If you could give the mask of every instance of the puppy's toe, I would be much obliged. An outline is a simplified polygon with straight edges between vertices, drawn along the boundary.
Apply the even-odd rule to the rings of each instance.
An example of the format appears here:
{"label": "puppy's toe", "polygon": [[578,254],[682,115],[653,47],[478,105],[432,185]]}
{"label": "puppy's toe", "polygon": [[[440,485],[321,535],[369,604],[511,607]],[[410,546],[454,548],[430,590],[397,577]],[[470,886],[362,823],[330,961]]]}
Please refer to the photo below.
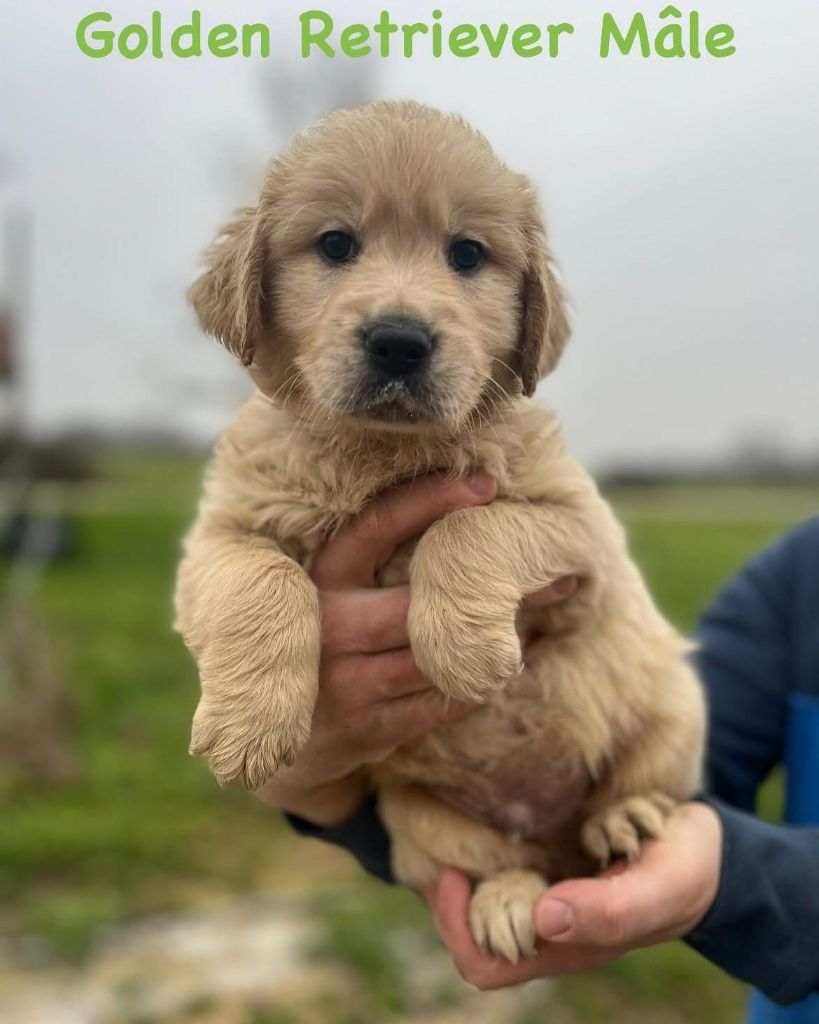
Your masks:
{"label": "puppy's toe", "polygon": [[211,770],[220,786],[225,786],[241,776],[244,768],[246,746],[240,737],[232,735],[227,729],[212,726],[204,727],[195,721],[189,751],[194,756],[206,756]]}
{"label": "puppy's toe", "polygon": [[310,729],[305,733],[294,731],[287,731],[281,734],[270,732],[254,738],[248,745],[245,751],[241,774],[245,787],[251,791],[258,789],[284,766],[289,767],[293,765],[307,740]]}
{"label": "puppy's toe", "polygon": [[630,818],[625,812],[617,811],[606,816],[603,828],[610,852],[607,859],[623,857],[630,861],[636,860],[640,850],[640,835],[638,829]]}
{"label": "puppy's toe", "polygon": [[661,793],[656,792],[644,797],[637,796],[628,798],[603,811],[593,815],[586,821],[581,832],[581,843],[588,854],[597,860],[606,868],[613,858],[624,857],[632,861],[638,856],[642,839],[660,837],[664,831],[666,818],[675,805],[673,800]]}
{"label": "puppy's toe", "polygon": [[642,837],[647,838],[659,838],[664,831],[666,819],[674,806],[674,801],[659,792],[645,797],[634,797],[626,802],[626,809],[629,819]]}
{"label": "puppy's toe", "polygon": [[191,739],[189,745],[189,753],[194,756],[201,756],[207,754],[215,742],[219,726],[218,718],[210,714],[202,701],[195,714],[192,726]]}
{"label": "puppy's toe", "polygon": [[603,822],[596,816],[586,821],[581,831],[581,844],[586,853],[605,868],[611,860],[611,849],[609,839]]}
{"label": "puppy's toe", "polygon": [[516,870],[503,872],[479,884],[472,897],[469,909],[469,923],[475,941],[482,949],[503,957],[516,964],[522,955],[527,957],[535,955],[536,935],[533,918],[534,903],[547,886],[543,877],[535,872]]}
{"label": "puppy's toe", "polygon": [[222,787],[240,778],[247,789],[255,790],[276,774],[280,767],[293,764],[310,736],[311,713],[307,710],[295,713],[285,720],[279,715],[258,713],[243,715],[231,714],[229,710],[212,706],[203,700],[196,711],[189,750],[191,754],[207,756],[211,770]]}
{"label": "puppy's toe", "polygon": [[490,634],[484,648],[483,663],[487,687],[492,692],[501,688],[511,679],[519,675],[523,671],[524,665],[519,637],[516,632],[498,629],[495,633]]}
{"label": "puppy's toe", "polygon": [[522,671],[523,663],[519,637],[510,623],[485,621],[477,614],[470,614],[468,610],[449,606],[435,614],[412,614],[408,623],[412,648],[418,666],[446,696],[463,701],[482,703]]}

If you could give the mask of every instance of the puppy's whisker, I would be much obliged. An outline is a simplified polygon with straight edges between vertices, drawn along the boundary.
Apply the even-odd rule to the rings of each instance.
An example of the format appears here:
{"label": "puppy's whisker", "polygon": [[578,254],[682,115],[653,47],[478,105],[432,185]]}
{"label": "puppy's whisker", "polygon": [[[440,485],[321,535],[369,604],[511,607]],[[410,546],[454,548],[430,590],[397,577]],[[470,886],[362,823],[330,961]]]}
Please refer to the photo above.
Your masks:
{"label": "puppy's whisker", "polygon": [[282,384],[270,397],[270,402],[274,403],[278,400],[280,395],[285,391],[284,398],[285,403],[291,397],[299,380],[300,372],[297,367],[285,380]]}
{"label": "puppy's whisker", "polygon": [[[508,363],[496,356],[491,356],[491,360],[496,363],[497,363],[510,373],[513,379],[518,382],[519,385],[522,385],[522,379],[519,373],[512,368]],[[498,383],[493,381],[494,383]]]}

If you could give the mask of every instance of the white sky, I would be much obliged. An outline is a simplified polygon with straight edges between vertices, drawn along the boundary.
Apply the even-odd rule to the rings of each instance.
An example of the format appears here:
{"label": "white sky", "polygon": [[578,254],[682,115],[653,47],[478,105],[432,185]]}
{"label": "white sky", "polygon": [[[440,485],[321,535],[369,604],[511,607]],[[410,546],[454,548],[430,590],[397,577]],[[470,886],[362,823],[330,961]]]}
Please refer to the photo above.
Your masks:
{"label": "white sky", "polygon": [[[271,127],[261,92],[273,73],[294,77],[292,123],[316,112],[310,102],[330,68],[369,74],[374,95],[412,97],[463,113],[488,134],[503,157],[535,179],[545,203],[553,239],[576,309],[576,334],[563,364],[540,394],[560,411],[576,454],[596,466],[611,460],[714,458],[742,439],[770,436],[797,453],[819,452],[819,75],[819,4],[814,0],[699,0],[703,22],[731,21],[740,51],[730,60],[668,61],[596,56],[601,12],[634,13],[639,2],[570,0],[329,1],[202,0],[198,4],[120,0],[109,5],[118,24],[145,19],[159,6],[171,24],[198,5],[206,23],[267,20],[275,29],[271,60],[88,59],[74,46],[74,26],[94,5],[88,0],[0,0],[0,152],[15,169],[15,191],[24,196],[34,221],[34,272],[26,379],[28,420],[38,431],[76,424],[169,426],[206,439],[218,430],[243,392],[242,376],[216,344],[198,335],[182,297],[201,249],[231,209],[250,198],[266,161],[284,141]],[[578,28],[559,59],[370,59],[362,63],[298,58],[298,12],[319,5],[342,22],[373,21],[384,6],[400,21],[427,20],[438,5],[447,23],[573,21]]]}

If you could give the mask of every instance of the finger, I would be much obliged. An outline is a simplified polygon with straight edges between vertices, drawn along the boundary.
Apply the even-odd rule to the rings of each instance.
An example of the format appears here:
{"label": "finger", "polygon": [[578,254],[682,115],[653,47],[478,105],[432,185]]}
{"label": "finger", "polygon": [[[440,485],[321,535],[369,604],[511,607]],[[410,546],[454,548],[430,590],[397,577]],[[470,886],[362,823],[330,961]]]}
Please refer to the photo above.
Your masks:
{"label": "finger", "polygon": [[471,934],[468,923],[468,907],[472,891],[471,883],[465,874],[452,868],[445,867],[441,872],[436,883],[426,891],[425,898],[430,908],[440,935],[449,949],[453,952],[474,950],[480,952]]}
{"label": "finger", "polygon": [[432,685],[417,666],[410,647],[373,655],[368,655],[339,659],[330,678],[323,681],[325,692],[331,688],[349,700],[352,692],[358,704],[371,704],[390,701],[432,690]]}
{"label": "finger", "polygon": [[497,488],[495,481],[484,472],[454,479],[439,474],[429,474],[390,490],[372,500],[359,515],[342,528],[315,557],[311,572],[312,578],[320,588],[337,588],[357,586],[373,587],[378,569],[387,562],[398,545],[421,534],[432,523],[455,509],[489,503],[494,498]]}
{"label": "finger", "polygon": [[481,705],[468,704],[446,698],[436,689],[432,688],[416,694],[385,702],[378,710],[379,728],[386,746],[401,744],[424,735],[440,726],[457,720],[477,710]]}
{"label": "finger", "polygon": [[576,592],[578,585],[578,580],[576,576],[567,576],[559,579],[550,585],[535,593],[527,596],[523,602],[523,607],[527,609],[544,608],[561,602],[569,598]]}
{"label": "finger", "polygon": [[665,857],[644,857],[620,872],[597,878],[572,880],[555,885],[538,900],[535,909],[535,926],[541,937],[555,943],[585,944],[602,947],[636,946],[647,942],[653,935],[671,928],[679,913],[676,871],[668,868]]}
{"label": "finger", "polygon": [[327,654],[375,654],[408,646],[407,618],[410,600],[409,587],[402,587],[320,592],[322,636],[322,649]]}

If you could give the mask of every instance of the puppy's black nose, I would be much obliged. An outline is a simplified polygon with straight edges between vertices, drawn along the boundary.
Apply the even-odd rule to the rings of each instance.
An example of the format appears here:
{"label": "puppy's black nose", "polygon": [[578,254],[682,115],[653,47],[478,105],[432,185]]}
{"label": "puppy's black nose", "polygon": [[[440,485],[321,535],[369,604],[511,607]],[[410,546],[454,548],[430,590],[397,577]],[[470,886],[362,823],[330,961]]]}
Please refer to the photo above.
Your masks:
{"label": "puppy's black nose", "polygon": [[363,332],[363,345],[372,366],[388,379],[404,379],[418,373],[427,365],[433,346],[433,339],[429,327],[420,321],[396,319],[372,322]]}

